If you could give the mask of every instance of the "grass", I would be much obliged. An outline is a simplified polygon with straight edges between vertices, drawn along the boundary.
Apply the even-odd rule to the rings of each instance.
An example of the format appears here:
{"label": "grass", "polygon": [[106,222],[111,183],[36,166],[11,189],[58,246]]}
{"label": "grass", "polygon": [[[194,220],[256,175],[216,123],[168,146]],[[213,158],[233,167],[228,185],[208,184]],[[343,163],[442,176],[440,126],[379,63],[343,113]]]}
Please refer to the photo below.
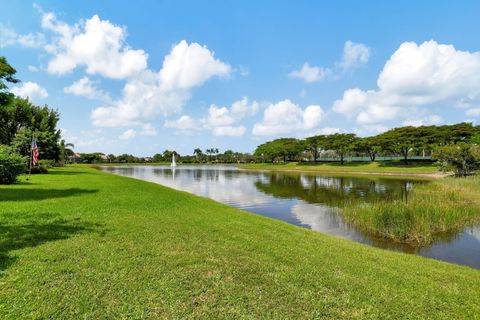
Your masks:
{"label": "grass", "polygon": [[426,174],[439,173],[437,168],[432,162],[411,162],[407,165],[404,165],[403,162],[395,161],[384,161],[380,162],[346,162],[343,166],[338,162],[317,163],[317,164],[300,163],[294,162],[277,164],[265,163],[248,164],[240,165],[241,168],[246,169],[275,170],[302,171],[327,172],[338,172],[361,173],[375,173],[379,174],[383,173],[408,174]]}
{"label": "grass", "polygon": [[146,182],[117,176],[83,167],[52,169],[50,174],[33,176],[31,181],[0,188],[0,319],[42,318],[47,319],[89,319],[218,318],[282,318],[371,319],[471,319],[480,317],[480,271],[421,257],[377,249],[297,227],[285,223],[232,208],[213,201]]}
{"label": "grass", "polygon": [[480,222],[480,176],[472,176],[465,178],[459,178],[449,177],[431,182],[427,184],[418,184],[409,194],[408,201],[380,201],[372,203],[347,203],[343,208],[342,213],[346,220],[353,224],[379,236],[401,242],[406,242],[415,245],[422,245],[429,244],[437,237],[441,237],[450,234],[454,234],[461,230],[467,225]]}

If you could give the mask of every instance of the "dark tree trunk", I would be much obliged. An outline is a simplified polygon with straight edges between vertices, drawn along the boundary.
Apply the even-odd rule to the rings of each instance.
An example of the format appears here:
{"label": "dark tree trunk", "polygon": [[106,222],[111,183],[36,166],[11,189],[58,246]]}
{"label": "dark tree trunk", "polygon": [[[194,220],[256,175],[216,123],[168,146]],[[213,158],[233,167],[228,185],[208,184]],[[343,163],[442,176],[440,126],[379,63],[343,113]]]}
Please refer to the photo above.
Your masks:
{"label": "dark tree trunk", "polygon": [[407,165],[408,163],[408,149],[404,149],[403,152],[404,160],[404,164]]}

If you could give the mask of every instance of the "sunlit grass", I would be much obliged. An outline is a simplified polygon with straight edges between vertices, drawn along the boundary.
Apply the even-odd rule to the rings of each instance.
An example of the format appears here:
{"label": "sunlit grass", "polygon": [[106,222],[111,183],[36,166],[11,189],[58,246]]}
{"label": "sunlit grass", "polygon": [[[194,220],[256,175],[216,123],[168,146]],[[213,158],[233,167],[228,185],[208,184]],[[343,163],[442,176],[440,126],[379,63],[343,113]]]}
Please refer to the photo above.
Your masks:
{"label": "sunlit grass", "polygon": [[12,186],[0,186],[0,319],[100,319],[261,318],[294,319],[307,318],[352,319],[472,319],[479,315],[480,271],[421,257],[377,249],[308,230],[279,221],[241,211],[213,201],[146,182],[122,177],[83,167],[66,167],[52,170],[50,174],[33,176],[31,181]]}
{"label": "sunlit grass", "polygon": [[241,168],[248,169],[279,170],[306,171],[325,172],[347,172],[370,173],[426,173],[426,174],[439,172],[437,168],[433,163],[423,162],[412,162],[406,165],[398,161],[386,161],[382,162],[347,162],[343,165],[336,163],[329,162],[325,163],[321,162],[314,164],[299,163],[295,162],[274,164],[269,163],[247,164],[240,165]]}

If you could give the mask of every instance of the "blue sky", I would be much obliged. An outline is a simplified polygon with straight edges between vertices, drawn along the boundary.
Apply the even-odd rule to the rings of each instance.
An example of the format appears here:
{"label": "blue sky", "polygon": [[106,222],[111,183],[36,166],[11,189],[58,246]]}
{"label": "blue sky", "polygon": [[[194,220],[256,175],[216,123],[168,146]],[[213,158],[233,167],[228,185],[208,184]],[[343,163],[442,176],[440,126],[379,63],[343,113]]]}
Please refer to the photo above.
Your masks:
{"label": "blue sky", "polygon": [[362,136],[375,134],[394,126],[454,123],[462,121],[478,122],[480,118],[480,45],[476,31],[480,29],[480,3],[473,1],[396,1],[323,1],[203,1],[124,1],[36,1],[1,1],[0,22],[0,51],[17,70],[22,83],[10,88],[17,94],[27,96],[35,103],[57,108],[61,114],[60,126],[66,139],[76,144],[76,150],[83,152],[129,153],[146,156],[172,148],[183,154],[191,154],[196,147],[227,149],[250,152],[260,143],[282,136],[304,137],[319,133],[354,132]]}

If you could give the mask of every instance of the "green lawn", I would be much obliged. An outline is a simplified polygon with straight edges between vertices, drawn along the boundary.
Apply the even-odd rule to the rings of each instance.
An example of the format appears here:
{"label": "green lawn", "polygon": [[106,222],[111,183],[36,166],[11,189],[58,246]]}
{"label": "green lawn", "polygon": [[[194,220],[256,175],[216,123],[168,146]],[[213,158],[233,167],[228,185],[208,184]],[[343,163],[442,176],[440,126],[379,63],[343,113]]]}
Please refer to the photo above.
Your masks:
{"label": "green lawn", "polygon": [[241,168],[248,169],[277,170],[281,170],[327,172],[340,172],[363,173],[388,173],[411,174],[425,174],[438,173],[438,169],[433,163],[423,162],[411,162],[407,165],[404,165],[403,162],[395,161],[386,161],[382,162],[347,162],[343,165],[334,162],[312,164],[292,162],[283,164],[260,163],[256,164],[248,164],[240,165]]}
{"label": "green lawn", "polygon": [[246,318],[409,319],[476,319],[480,313],[480,271],[411,255],[384,251],[300,228],[275,220],[247,213],[206,199],[153,184],[113,175],[84,167],[68,167],[52,170],[50,174],[33,176],[32,181],[0,188],[0,319],[41,318],[45,319],[180,318]]}

